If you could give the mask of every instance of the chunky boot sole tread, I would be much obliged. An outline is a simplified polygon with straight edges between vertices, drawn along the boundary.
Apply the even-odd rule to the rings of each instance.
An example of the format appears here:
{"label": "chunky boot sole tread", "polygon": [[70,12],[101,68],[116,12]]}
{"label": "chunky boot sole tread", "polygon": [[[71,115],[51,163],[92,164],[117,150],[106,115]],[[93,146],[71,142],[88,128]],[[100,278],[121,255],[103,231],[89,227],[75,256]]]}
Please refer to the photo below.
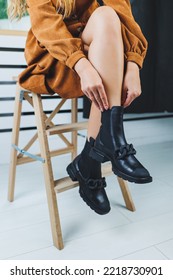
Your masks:
{"label": "chunky boot sole tread", "polygon": [[112,170],[116,176],[117,176],[123,179],[124,180],[126,180],[132,183],[143,184],[152,182],[152,177],[136,178],[129,176],[120,172],[119,171],[119,170],[112,169]]}
{"label": "chunky boot sole tread", "polygon": [[84,202],[93,210],[98,214],[102,215],[107,214],[110,210],[110,209],[107,211],[102,211],[101,209],[97,208],[95,204],[91,203],[88,198],[85,194],[80,186],[80,178],[77,177],[79,177],[78,172],[75,167],[73,163],[72,163],[68,165],[66,169],[67,172],[72,181],[78,181],[79,183],[79,193]]}

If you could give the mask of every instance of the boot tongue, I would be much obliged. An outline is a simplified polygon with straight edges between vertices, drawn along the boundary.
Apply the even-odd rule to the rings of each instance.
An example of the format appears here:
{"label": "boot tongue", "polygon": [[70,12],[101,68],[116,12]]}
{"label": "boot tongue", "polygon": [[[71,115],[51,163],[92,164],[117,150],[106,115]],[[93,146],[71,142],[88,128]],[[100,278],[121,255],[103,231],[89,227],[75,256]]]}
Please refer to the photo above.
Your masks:
{"label": "boot tongue", "polygon": [[108,124],[112,118],[119,120],[122,119],[123,121],[123,117],[124,109],[122,106],[113,106],[112,108],[107,110],[102,113],[101,121],[103,125],[103,123],[108,126]]}
{"label": "boot tongue", "polygon": [[102,123],[104,128],[102,131],[101,136],[102,140],[104,138],[103,144],[105,141],[107,142],[109,147],[112,147],[112,149],[117,149],[121,147],[122,145],[126,145],[127,144],[124,133],[123,122],[123,116],[124,108],[121,106],[113,106],[112,108],[102,113]]}
{"label": "boot tongue", "polygon": [[113,106],[110,110],[115,113],[119,114],[123,114],[124,112],[124,107],[122,106]]}

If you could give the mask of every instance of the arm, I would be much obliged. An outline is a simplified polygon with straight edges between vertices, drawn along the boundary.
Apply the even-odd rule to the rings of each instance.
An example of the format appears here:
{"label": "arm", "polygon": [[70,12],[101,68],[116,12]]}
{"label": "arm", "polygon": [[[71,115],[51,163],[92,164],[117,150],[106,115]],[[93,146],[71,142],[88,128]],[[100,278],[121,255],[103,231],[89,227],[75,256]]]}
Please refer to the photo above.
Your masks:
{"label": "arm", "polygon": [[[102,85],[100,77],[89,61],[86,57],[83,51],[83,47],[82,39],[73,37],[64,23],[62,15],[57,13],[55,8],[52,4],[52,0],[27,0],[28,7],[28,11],[30,15],[31,25],[32,31],[37,39],[41,47],[46,48],[52,56],[66,65],[70,68],[75,70],[79,76],[82,81],[86,79],[87,83],[90,83],[90,86],[100,83]],[[100,108],[97,102],[94,97],[90,98],[93,100],[98,108]],[[102,95],[106,96],[105,91]],[[81,83],[81,89],[83,84]]]}
{"label": "arm", "polygon": [[74,38],[68,30],[63,20],[62,15],[57,13],[55,8],[52,4],[52,0],[27,0],[28,7],[28,11],[30,16],[32,30],[35,36],[41,45],[45,47],[53,57],[65,64],[69,67],[72,68],[78,60],[84,57],[82,40],[79,38]]}
{"label": "arm", "polygon": [[134,19],[131,8],[130,1],[128,0],[103,0],[104,4],[109,6],[113,8],[117,13],[120,19],[122,28],[122,33],[124,45],[125,60],[128,61],[132,61],[138,64],[139,68],[142,68],[144,59],[146,55],[148,44],[141,30],[141,29]]}

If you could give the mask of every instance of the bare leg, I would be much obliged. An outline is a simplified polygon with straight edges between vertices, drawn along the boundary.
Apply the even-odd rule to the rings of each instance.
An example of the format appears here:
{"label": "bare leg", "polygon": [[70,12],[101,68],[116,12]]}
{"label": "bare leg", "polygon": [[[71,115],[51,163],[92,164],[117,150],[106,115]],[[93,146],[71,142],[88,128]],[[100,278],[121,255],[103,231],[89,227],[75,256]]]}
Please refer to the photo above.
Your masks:
{"label": "bare leg", "polygon": [[[88,58],[100,75],[102,79],[108,99],[110,108],[113,106],[117,106],[121,105],[121,99],[122,85],[124,69],[124,51],[121,30],[121,26],[120,21],[116,13],[112,8],[104,6],[97,9],[91,16],[83,32],[81,37],[84,43],[84,44],[88,45]],[[91,108],[88,131],[88,139],[91,135],[95,139],[97,135],[100,127],[100,120],[101,114],[94,104],[93,104]]]}
{"label": "bare leg", "polygon": [[96,107],[94,103],[92,103],[90,113],[88,124],[88,136],[87,134],[88,139],[91,137],[95,139],[96,139],[97,136],[100,128],[101,122],[101,114],[100,110]]}
{"label": "bare leg", "polygon": [[[67,167],[67,171],[72,180],[78,180],[80,187],[79,192],[84,201],[95,211],[99,214],[107,214],[110,210],[110,205],[104,187],[106,186],[104,178],[101,177],[101,162],[111,161],[112,165],[112,169],[117,176],[129,181],[139,183],[150,182],[152,179],[149,174],[137,160],[134,156],[135,151],[132,145],[128,145],[125,138],[123,128],[123,109],[121,106],[121,97],[124,72],[124,52],[120,21],[116,13],[112,8],[104,6],[97,9],[91,16],[83,32],[81,37],[84,43],[84,47],[88,49],[88,59],[100,75],[103,83],[109,104],[109,110],[102,113],[102,125],[100,129],[101,117],[101,112],[96,106],[98,101],[92,97],[96,105],[92,104],[89,121],[88,134],[88,138],[93,137],[97,141],[86,141],[85,145],[80,155]],[[99,131],[99,137],[96,136]],[[96,91],[93,96],[97,95]],[[93,70],[91,66],[91,71]],[[80,72],[78,67],[79,74]]]}
{"label": "bare leg", "polygon": [[[117,15],[111,7],[100,7],[92,14],[81,36],[85,46],[88,46],[88,59],[100,75],[106,92],[110,108],[113,106],[119,106],[121,102],[122,83],[123,77],[124,55],[122,38],[120,21]],[[85,145],[80,155],[67,167],[67,171],[70,177],[79,181],[80,188],[79,189],[80,194],[84,201],[95,211],[99,214],[107,214],[110,210],[110,204],[104,188],[106,185],[105,180],[101,175],[101,163],[90,156],[90,152],[92,152],[94,144],[93,141],[86,141]],[[91,108],[88,131],[88,139],[91,137],[96,138],[100,129],[101,117],[101,112],[93,102]],[[96,185],[93,193],[93,183]]]}

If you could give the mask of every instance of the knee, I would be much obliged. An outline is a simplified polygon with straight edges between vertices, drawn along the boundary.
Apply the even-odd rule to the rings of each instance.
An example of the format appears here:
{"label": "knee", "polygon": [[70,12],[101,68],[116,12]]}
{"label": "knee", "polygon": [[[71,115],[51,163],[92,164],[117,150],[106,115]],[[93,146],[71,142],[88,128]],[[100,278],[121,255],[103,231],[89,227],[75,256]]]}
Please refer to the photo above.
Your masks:
{"label": "knee", "polygon": [[94,15],[95,25],[93,26],[98,27],[97,29],[103,32],[105,33],[103,34],[110,34],[111,31],[118,32],[121,30],[121,23],[119,18],[116,12],[114,9],[108,6],[104,6],[97,8],[94,12],[93,17]]}

